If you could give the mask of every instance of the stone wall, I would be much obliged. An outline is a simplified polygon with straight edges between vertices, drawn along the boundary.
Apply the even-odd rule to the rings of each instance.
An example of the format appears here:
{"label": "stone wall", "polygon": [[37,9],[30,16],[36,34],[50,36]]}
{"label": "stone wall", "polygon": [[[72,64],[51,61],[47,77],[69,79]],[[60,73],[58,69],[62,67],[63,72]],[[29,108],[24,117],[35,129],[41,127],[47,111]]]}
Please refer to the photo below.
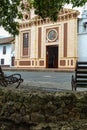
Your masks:
{"label": "stone wall", "polygon": [[18,90],[13,89],[9,89],[3,88],[5,89],[0,89],[0,130],[87,130],[87,92],[55,92],[37,91],[28,91],[17,89]]}

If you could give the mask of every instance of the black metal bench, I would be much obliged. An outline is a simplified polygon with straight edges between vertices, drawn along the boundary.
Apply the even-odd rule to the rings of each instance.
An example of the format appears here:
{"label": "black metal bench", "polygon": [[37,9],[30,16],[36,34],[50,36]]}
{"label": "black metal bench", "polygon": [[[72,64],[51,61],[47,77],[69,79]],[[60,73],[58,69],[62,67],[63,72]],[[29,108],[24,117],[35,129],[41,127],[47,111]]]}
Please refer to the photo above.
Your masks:
{"label": "black metal bench", "polygon": [[20,73],[19,75],[18,73],[7,76],[6,76],[2,70],[1,65],[0,67],[0,85],[6,87],[9,85],[16,84],[16,88],[20,87],[18,86],[23,82],[23,78],[22,80]]}
{"label": "black metal bench", "polygon": [[79,87],[83,87],[83,88],[87,87],[87,62],[85,61],[80,62],[82,61],[78,61],[77,63],[76,61],[75,75],[72,75],[71,84],[72,86],[72,90],[76,90],[78,86]]}

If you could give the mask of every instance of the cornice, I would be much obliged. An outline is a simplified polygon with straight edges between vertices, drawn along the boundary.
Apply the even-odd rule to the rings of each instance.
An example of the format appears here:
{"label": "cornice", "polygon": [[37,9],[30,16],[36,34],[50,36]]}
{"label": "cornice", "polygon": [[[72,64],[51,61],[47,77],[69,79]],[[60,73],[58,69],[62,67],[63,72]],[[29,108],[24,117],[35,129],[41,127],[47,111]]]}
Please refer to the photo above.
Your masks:
{"label": "cornice", "polygon": [[[25,21],[24,21],[19,24],[19,26],[20,24],[19,29],[21,29],[27,28],[33,26],[37,26],[45,24],[54,23],[48,18],[42,19],[38,16],[33,17],[35,18]],[[69,9],[64,9],[59,12],[59,13],[57,22],[68,21],[68,20],[77,18],[80,13],[78,12],[80,11]]]}

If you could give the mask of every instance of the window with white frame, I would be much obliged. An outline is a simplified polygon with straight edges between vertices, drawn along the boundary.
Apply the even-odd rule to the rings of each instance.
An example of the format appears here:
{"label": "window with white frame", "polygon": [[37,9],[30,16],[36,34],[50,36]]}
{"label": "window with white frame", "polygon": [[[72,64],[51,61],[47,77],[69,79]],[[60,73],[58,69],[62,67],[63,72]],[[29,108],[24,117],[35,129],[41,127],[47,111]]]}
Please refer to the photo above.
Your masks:
{"label": "window with white frame", "polygon": [[6,46],[3,46],[3,54],[6,54]]}
{"label": "window with white frame", "polygon": [[4,65],[4,59],[1,59],[1,65]]}
{"label": "window with white frame", "polygon": [[83,32],[87,32],[87,22],[84,22],[83,25]]}

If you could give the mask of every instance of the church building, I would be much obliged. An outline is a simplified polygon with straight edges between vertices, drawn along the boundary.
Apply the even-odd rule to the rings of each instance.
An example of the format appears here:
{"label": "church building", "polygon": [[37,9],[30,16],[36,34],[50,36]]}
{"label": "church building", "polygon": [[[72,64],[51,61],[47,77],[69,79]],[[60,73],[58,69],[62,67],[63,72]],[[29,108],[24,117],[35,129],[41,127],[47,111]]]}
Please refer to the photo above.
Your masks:
{"label": "church building", "polygon": [[51,68],[55,68],[59,70],[71,70],[75,68],[75,64],[77,59],[77,21],[79,13],[78,11],[70,9],[62,9],[59,14],[57,22],[52,22],[49,18],[43,19],[42,19],[38,16],[34,14],[34,9],[32,8],[30,12],[25,11],[23,15],[23,20],[19,21],[20,25],[19,31],[19,35],[17,37],[16,35],[15,44],[15,67],[20,68],[36,68],[40,69]]}

